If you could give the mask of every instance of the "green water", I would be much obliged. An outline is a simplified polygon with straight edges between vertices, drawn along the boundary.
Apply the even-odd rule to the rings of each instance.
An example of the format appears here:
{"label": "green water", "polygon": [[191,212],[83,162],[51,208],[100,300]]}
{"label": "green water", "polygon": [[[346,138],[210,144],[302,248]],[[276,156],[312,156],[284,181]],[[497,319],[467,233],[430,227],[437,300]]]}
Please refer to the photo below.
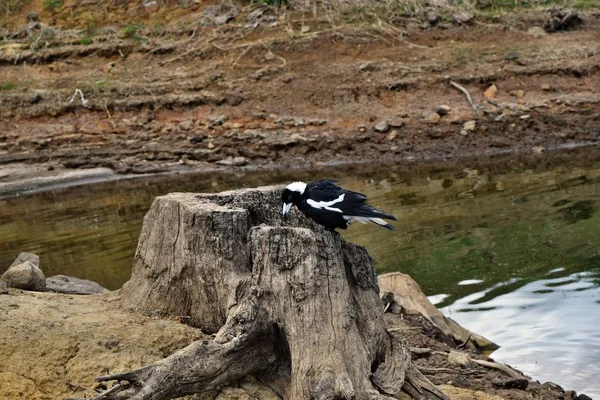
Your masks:
{"label": "green water", "polygon": [[510,363],[541,381],[551,380],[569,388],[600,397],[600,288],[600,161],[583,161],[576,155],[554,163],[537,160],[513,161],[491,166],[470,164],[426,167],[380,166],[322,168],[317,170],[268,173],[261,171],[232,174],[183,174],[97,184],[54,190],[0,200],[0,271],[4,271],[21,250],[40,254],[42,268],[47,275],[64,274],[94,280],[111,289],[117,289],[128,279],[143,216],[155,196],[174,191],[214,192],[234,188],[329,177],[337,178],[342,186],[368,194],[370,204],[398,216],[394,233],[371,225],[353,225],[343,236],[365,246],[373,257],[379,272],[400,271],[410,274],[441,309],[464,326],[485,336],[502,346],[493,356],[497,360]]}

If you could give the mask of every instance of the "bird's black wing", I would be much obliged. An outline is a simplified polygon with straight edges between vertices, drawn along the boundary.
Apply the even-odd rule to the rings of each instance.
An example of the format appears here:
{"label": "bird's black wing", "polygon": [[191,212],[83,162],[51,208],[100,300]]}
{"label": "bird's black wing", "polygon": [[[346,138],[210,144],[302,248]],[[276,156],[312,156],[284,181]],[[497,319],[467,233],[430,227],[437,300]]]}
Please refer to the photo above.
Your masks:
{"label": "bird's black wing", "polygon": [[309,198],[315,201],[330,201],[338,198],[341,194],[345,194],[344,200],[354,203],[358,202],[358,203],[366,201],[366,196],[363,194],[347,190],[335,185],[336,180],[326,179],[308,183],[305,194],[307,198]]}
{"label": "bird's black wing", "polygon": [[333,209],[340,210],[342,215],[375,218],[382,218],[396,220],[394,216],[378,210],[365,203],[367,198],[364,194],[344,189],[334,184],[335,180],[320,180],[307,185],[305,196],[315,202],[330,202],[337,199],[344,193],[343,200],[330,205],[326,210],[331,210]]}

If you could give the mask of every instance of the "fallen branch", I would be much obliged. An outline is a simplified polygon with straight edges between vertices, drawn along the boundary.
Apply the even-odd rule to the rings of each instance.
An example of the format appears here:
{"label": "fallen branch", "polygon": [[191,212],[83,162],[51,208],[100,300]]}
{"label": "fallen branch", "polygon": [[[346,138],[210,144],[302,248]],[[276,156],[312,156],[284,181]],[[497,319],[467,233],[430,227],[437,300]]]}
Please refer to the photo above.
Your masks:
{"label": "fallen branch", "polygon": [[520,373],[507,365],[489,361],[474,359],[472,359],[473,362],[480,365],[501,371],[510,376],[511,378],[520,379],[526,377]]}
{"label": "fallen branch", "polygon": [[480,113],[477,107],[474,103],[469,92],[462,86],[453,81],[450,81],[450,85],[455,88],[461,91],[466,97],[468,101],[471,106],[476,117],[476,118],[480,118]]}

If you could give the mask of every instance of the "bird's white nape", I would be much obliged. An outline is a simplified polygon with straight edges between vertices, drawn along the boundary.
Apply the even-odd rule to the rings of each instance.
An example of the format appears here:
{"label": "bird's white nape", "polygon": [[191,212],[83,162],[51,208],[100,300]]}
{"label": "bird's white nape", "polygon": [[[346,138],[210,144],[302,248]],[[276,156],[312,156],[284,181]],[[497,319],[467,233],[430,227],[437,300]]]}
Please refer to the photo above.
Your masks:
{"label": "bird's white nape", "polygon": [[307,184],[303,182],[299,181],[291,183],[287,187],[287,189],[291,191],[297,192],[301,194],[303,194],[305,191]]}

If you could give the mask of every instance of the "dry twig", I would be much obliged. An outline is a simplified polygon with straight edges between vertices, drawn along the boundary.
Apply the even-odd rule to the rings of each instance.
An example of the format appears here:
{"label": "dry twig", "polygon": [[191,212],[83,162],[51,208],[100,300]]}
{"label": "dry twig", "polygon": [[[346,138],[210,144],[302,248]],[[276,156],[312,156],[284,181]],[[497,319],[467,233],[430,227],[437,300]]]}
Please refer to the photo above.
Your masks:
{"label": "dry twig", "polygon": [[475,104],[474,103],[469,92],[462,86],[453,81],[450,81],[450,85],[455,88],[461,91],[466,97],[468,101],[471,106],[476,117],[476,118],[480,118],[480,114],[479,110]]}

